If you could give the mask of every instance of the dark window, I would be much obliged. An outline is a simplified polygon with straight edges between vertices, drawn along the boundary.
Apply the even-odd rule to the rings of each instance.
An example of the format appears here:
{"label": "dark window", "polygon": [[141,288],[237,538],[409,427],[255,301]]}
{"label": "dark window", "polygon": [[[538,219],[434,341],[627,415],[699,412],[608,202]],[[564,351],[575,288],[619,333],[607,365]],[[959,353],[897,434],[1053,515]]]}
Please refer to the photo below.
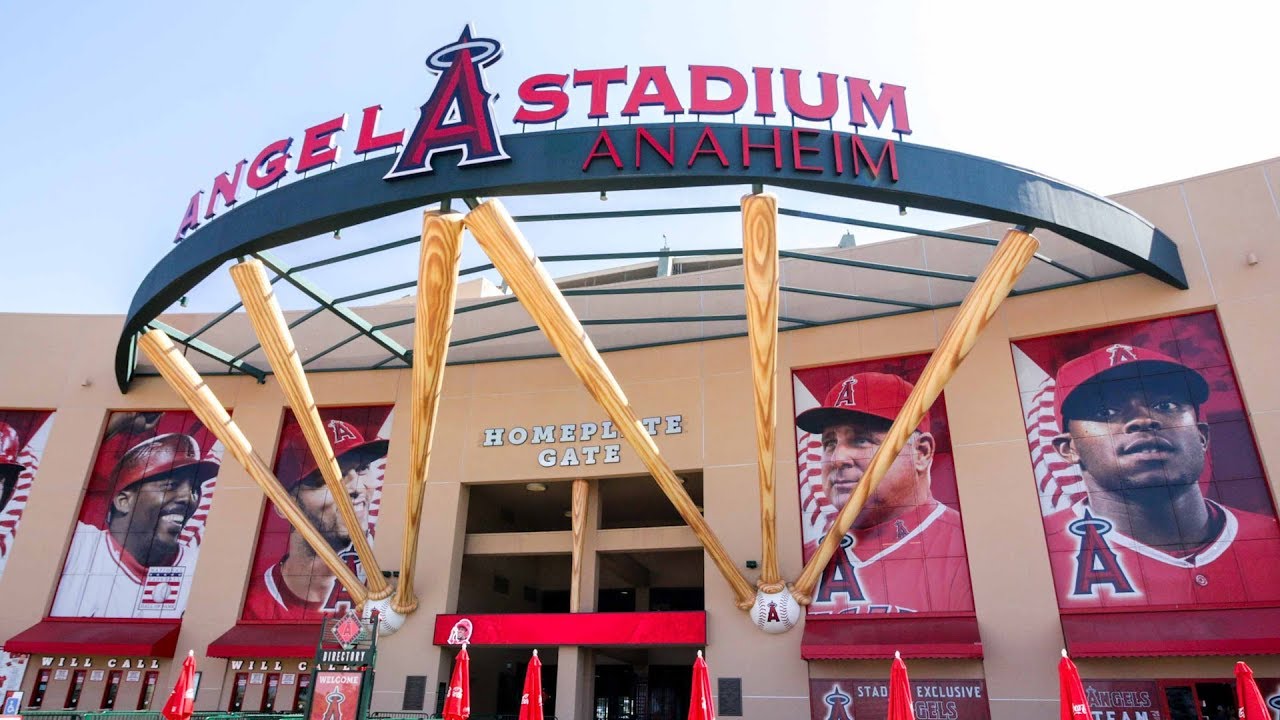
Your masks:
{"label": "dark window", "polygon": [[148,710],[153,699],[159,675],[158,671],[149,671],[145,674],[143,691],[140,695],[136,710]]}
{"label": "dark window", "polygon": [[705,609],[704,598],[704,589],[699,587],[692,587],[688,588],[650,588],[650,609],[656,611],[696,611]]}
{"label": "dark window", "polygon": [[273,712],[276,698],[280,682],[280,673],[271,673],[267,675],[266,686],[260,708],[260,712]]}
{"label": "dark window", "polygon": [[32,695],[27,704],[27,708],[33,708],[37,709],[41,707],[51,678],[51,671],[47,669],[41,669],[37,675],[37,679],[32,691]]}
{"label": "dark window", "polygon": [[632,589],[624,588],[622,589],[601,589],[598,594],[597,611],[602,612],[634,612],[636,608],[636,592]]}
{"label": "dark window", "polygon": [[86,679],[87,671],[83,670],[77,670],[73,672],[72,680],[64,706],[64,708],[73,709],[77,708]]}
{"label": "dark window", "polygon": [[248,681],[248,673],[236,673],[234,677],[233,687],[231,697],[227,708],[229,712],[237,712],[241,711],[247,689]]}
{"label": "dark window", "polygon": [[109,710],[114,709],[116,699],[122,679],[122,671],[118,670],[114,670],[109,673],[107,682],[100,705],[100,709]]}
{"label": "dark window", "polygon": [[297,713],[304,711],[310,692],[311,674],[300,674],[297,681],[298,683],[294,701],[293,712]]}

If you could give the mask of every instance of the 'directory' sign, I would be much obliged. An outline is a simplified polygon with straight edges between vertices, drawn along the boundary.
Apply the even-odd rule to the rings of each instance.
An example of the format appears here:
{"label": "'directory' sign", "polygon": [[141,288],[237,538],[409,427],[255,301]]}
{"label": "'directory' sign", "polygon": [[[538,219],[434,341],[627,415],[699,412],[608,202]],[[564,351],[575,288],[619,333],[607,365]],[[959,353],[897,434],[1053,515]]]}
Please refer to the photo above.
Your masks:
{"label": "'directory' sign", "polygon": [[[613,422],[604,420],[595,422],[587,421],[575,423],[486,428],[483,432],[483,447],[516,446],[543,446],[537,452],[537,464],[545,468],[617,463],[621,461],[621,443],[614,442],[622,438]],[[683,434],[682,414],[642,417],[639,422],[650,436]]]}

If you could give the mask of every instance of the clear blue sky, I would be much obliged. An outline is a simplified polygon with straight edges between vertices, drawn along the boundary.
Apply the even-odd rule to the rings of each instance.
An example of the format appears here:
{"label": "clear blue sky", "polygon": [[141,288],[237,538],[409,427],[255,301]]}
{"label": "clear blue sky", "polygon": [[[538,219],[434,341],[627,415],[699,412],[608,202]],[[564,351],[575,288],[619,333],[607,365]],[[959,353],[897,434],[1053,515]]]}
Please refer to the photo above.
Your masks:
{"label": "clear blue sky", "polygon": [[[349,154],[362,107],[382,103],[385,129],[410,125],[433,82],[422,65],[427,53],[451,41],[467,21],[504,44],[505,57],[488,71],[492,87],[504,93],[499,116],[511,117],[517,82],[532,73],[612,66],[719,64],[741,68],[762,65],[853,75],[907,86],[915,142],[993,157],[1107,194],[1280,156],[1274,46],[1280,11],[1276,3],[1086,2],[702,2],[600,3],[593,2],[359,3],[322,1],[285,3],[63,2],[4,3],[0,8],[0,136],[7,138],[0,194],[0,232],[5,280],[0,311],[123,313],[140,279],[168,250],[188,198],[271,141],[345,112],[353,119],[341,143]],[[224,293],[214,290],[192,299],[196,308],[217,308]],[[383,239],[413,234],[411,223],[390,232]],[[583,112],[585,98],[575,97],[572,112]]]}

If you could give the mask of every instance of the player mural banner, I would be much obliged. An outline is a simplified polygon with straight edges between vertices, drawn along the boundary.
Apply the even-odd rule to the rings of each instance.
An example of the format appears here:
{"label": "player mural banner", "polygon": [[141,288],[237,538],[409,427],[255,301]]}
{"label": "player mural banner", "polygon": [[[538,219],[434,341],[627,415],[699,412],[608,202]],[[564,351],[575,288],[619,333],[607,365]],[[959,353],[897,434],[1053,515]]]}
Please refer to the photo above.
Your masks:
{"label": "player mural banner", "polygon": [[190,411],[129,412],[111,412],[93,467],[49,616],[53,617],[180,618],[184,612],[221,461],[222,447]]}
{"label": "player mural banner", "polygon": [[[350,596],[298,532],[268,503],[264,511],[242,615],[245,621],[319,622],[327,615],[344,613],[351,606]],[[392,417],[392,406],[321,408],[320,415],[357,517],[365,522],[371,544],[378,517]],[[287,410],[275,463],[275,474],[302,511],[362,582],[367,578],[331,495],[323,480],[293,413]]]}
{"label": "player mural banner", "polygon": [[1014,342],[1012,348],[1036,483],[1060,607],[1065,611],[1277,605],[1280,597],[1280,528],[1216,314],[1210,311]]}
{"label": "player mural banner", "polygon": [[54,412],[42,410],[0,410],[0,578],[4,572],[45,446],[47,438],[53,424]]}
{"label": "player mural banner", "polygon": [[[810,679],[811,720],[853,720],[857,718],[884,718],[888,712],[888,680],[838,679]],[[981,680],[913,680],[911,684],[914,715],[918,720],[987,720],[990,716],[985,683]]]}
{"label": "player mural banner", "polygon": [[[856,520],[823,575],[807,613],[814,615],[908,613],[973,613],[973,601],[957,495],[956,480],[944,400],[940,395]],[[793,372],[799,489],[804,560],[813,554],[852,492],[928,360],[927,354],[798,370]]]}

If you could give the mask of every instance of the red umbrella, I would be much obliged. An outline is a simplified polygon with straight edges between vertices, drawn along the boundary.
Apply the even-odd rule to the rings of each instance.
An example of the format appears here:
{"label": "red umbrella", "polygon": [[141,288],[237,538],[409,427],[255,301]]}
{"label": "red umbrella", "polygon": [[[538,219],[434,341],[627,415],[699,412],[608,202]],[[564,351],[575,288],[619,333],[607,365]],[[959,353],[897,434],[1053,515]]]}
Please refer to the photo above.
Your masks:
{"label": "red umbrella", "polygon": [[1271,715],[1255,681],[1251,668],[1245,662],[1237,662],[1235,668],[1238,715],[1241,720],[1271,720]]}
{"label": "red umbrella", "polygon": [[915,720],[912,695],[906,666],[899,653],[895,651],[894,659],[892,664],[889,685],[887,720]]}
{"label": "red umbrella", "polygon": [[527,668],[526,675],[518,720],[544,720],[541,673],[542,664],[535,648]]}
{"label": "red umbrella", "polygon": [[443,709],[443,720],[467,720],[471,713],[469,694],[469,657],[464,643],[460,652],[456,658],[446,700]]}
{"label": "red umbrella", "polygon": [[693,676],[688,720],[715,720],[716,716],[707,665],[700,650],[697,655],[693,670]]}
{"label": "red umbrella", "polygon": [[1069,657],[1064,648],[1058,669],[1060,685],[1060,714],[1061,720],[1093,720],[1089,705],[1076,667]]}
{"label": "red umbrella", "polygon": [[196,671],[196,665],[193,651],[189,651],[188,655],[184,660],[173,690],[162,710],[162,716],[168,720],[188,720],[192,716],[196,689],[195,675]]}

